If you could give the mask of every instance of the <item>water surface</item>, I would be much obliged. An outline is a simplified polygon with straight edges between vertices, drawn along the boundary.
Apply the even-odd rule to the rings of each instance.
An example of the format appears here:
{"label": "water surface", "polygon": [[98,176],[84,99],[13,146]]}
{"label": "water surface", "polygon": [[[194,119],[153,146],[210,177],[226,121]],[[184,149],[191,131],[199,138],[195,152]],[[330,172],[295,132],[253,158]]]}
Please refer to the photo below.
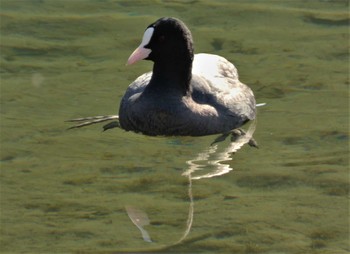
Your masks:
{"label": "water surface", "polygon": [[[1,253],[47,253],[148,251],[208,253],[349,253],[349,180],[348,176],[349,126],[348,1],[128,1],[98,0],[22,1],[2,0],[1,7]],[[172,247],[185,233],[191,203],[188,191],[189,179],[183,174],[198,155],[209,151],[211,142],[217,137],[149,137],[116,129],[102,133],[100,125],[68,131],[64,120],[77,117],[117,113],[120,100],[126,88],[137,76],[151,68],[151,63],[145,61],[130,67],[125,66],[126,59],[139,43],[146,26],[162,16],[175,16],[185,21],[193,33],[196,51],[219,54],[234,62],[239,71],[241,81],[252,87],[258,102],[268,103],[265,107],[259,108],[257,129],[254,135],[260,146],[258,150],[245,146],[224,163],[233,170],[223,176],[191,181],[194,204],[193,223],[190,232],[182,242]],[[125,209],[128,205],[146,213],[150,224],[144,226],[153,242],[143,241],[140,231],[129,218]],[[203,170],[212,171],[217,167],[197,159]],[[209,159],[215,160],[215,156],[229,144],[224,141]]]}

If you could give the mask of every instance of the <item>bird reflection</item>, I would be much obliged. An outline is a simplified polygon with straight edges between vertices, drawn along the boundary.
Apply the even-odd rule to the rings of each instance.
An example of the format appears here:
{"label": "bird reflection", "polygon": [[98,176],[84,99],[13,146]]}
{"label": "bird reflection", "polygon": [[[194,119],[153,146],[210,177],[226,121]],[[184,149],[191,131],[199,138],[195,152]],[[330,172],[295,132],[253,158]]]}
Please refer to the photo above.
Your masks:
{"label": "bird reflection", "polygon": [[146,213],[143,211],[134,207],[130,206],[126,206],[125,208],[129,217],[134,224],[141,232],[144,241],[148,242],[152,242],[152,241],[148,233],[143,227],[147,225],[149,225],[149,219]]}
{"label": "bird reflection", "polygon": [[[188,168],[181,174],[188,178],[188,187],[189,207],[188,216],[185,229],[181,237],[171,245],[163,246],[162,250],[181,243],[189,234],[192,226],[194,215],[194,203],[192,189],[192,181],[220,176],[226,174],[234,169],[229,164],[225,164],[225,161],[231,161],[231,155],[236,152],[244,145],[251,141],[256,128],[257,119],[251,122],[251,123],[247,131],[244,135],[240,135],[234,142],[230,142],[228,146],[222,151],[218,152],[219,147],[218,144],[214,144],[202,152],[201,152],[193,159],[187,161]],[[134,207],[127,206],[126,210],[129,217],[136,226],[141,232],[144,241],[148,242],[152,242],[151,238],[147,232],[143,227],[144,226],[149,224],[149,220],[146,213]],[[210,171],[206,170],[209,166]]]}
{"label": "bird reflection", "polygon": [[[247,131],[244,135],[239,135],[235,141],[230,143],[222,152],[218,152],[218,144],[213,144],[203,152],[199,153],[195,158],[187,161],[187,165],[190,167],[181,175],[187,176],[193,180],[197,180],[205,178],[209,178],[223,175],[231,171],[232,169],[230,165],[223,162],[231,160],[231,155],[239,150],[243,145],[248,143],[252,141],[254,132],[255,132],[257,120],[252,121]],[[211,171],[207,173],[201,173],[209,168]],[[212,160],[211,157],[215,157]]]}

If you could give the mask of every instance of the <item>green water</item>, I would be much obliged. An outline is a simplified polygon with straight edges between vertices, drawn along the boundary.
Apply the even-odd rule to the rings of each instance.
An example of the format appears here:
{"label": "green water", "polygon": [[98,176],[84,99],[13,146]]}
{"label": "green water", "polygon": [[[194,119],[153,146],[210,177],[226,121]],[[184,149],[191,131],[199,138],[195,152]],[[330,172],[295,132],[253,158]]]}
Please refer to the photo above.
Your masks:
{"label": "green water", "polygon": [[[149,251],[172,253],[349,253],[349,92],[349,30],[348,1],[274,1],[144,1],[1,0],[1,157],[1,253],[85,253]],[[188,178],[182,175],[199,154],[207,151],[215,136],[195,138],[149,137],[116,129],[103,133],[99,125],[67,131],[66,119],[78,117],[117,113],[120,100],[131,81],[151,68],[151,63],[145,61],[130,67],[124,66],[128,56],[140,42],[146,26],[161,16],[174,16],[184,20],[193,33],[196,52],[207,52],[221,55],[234,62],[239,71],[241,81],[251,86],[258,101],[268,103],[265,107],[259,108],[257,129],[254,135],[261,149],[244,147],[224,163],[233,170],[219,177],[191,181],[194,201],[193,223],[190,233],[181,243],[171,246],[182,237],[186,228],[190,205]],[[151,221],[145,228],[154,242],[144,242],[140,232],[127,215],[125,206],[132,206],[145,212]],[[211,171],[216,168],[202,159],[203,170]],[[229,143],[220,144],[221,151]]]}

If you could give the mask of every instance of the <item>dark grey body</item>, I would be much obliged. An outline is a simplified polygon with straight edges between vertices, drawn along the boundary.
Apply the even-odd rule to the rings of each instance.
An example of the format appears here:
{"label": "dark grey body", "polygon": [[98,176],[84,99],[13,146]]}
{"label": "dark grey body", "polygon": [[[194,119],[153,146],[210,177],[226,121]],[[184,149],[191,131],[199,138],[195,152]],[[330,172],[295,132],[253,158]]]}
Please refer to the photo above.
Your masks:
{"label": "dark grey body", "polygon": [[166,135],[199,136],[229,132],[230,131],[241,126],[248,121],[254,119],[256,114],[256,104],[253,93],[250,88],[239,81],[237,71],[233,64],[220,56],[207,54],[197,54],[194,58],[192,71],[192,75],[188,91],[186,95],[171,86],[157,87],[148,86],[152,76],[152,72],[144,74],[135,80],[128,88],[121,102],[119,113],[119,119],[121,127],[128,131],[140,132],[147,135]]}

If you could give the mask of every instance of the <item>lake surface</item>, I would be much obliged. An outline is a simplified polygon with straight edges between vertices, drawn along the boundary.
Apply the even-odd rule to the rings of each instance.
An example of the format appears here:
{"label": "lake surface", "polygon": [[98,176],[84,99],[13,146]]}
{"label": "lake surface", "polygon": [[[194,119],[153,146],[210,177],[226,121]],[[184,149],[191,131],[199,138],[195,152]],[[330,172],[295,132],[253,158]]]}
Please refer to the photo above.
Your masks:
{"label": "lake surface", "polygon": [[[32,0],[23,1],[1,0],[1,179],[1,253],[108,253],[131,252],[196,253],[349,253],[349,30],[348,1],[301,1],[162,1],[66,0],[54,1]],[[145,61],[126,68],[126,59],[140,42],[145,28],[161,16],[174,16],[183,20],[191,29],[195,42],[195,51],[223,55],[235,64],[240,74],[240,80],[252,88],[259,103],[268,104],[258,109],[258,120],[254,136],[260,148],[256,149],[246,146],[227,158],[221,156],[230,144],[228,140],[214,147],[209,146],[217,136],[198,137],[149,137],[117,129],[101,132],[101,124],[67,131],[67,119],[94,115],[117,114],[120,101],[127,87],[136,77],[152,68],[152,63]],[[128,217],[126,206],[137,215],[150,220],[141,227],[147,231],[152,241],[144,241],[140,231]],[[220,176],[195,180],[188,171],[211,173],[225,167],[229,172]]]}

